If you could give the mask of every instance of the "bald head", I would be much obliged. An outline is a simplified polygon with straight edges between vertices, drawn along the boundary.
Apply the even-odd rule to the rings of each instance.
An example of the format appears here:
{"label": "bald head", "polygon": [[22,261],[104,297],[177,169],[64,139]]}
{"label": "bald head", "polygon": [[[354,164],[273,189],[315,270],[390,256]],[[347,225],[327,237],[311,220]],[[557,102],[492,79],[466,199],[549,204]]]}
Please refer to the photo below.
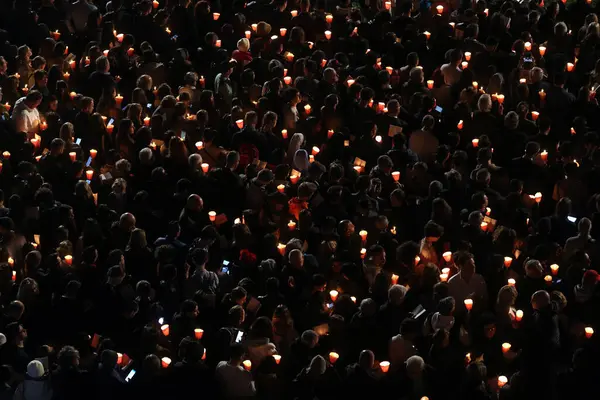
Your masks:
{"label": "bald head", "polygon": [[543,290],[541,290],[534,293],[531,298],[531,304],[533,309],[535,310],[539,310],[547,307],[550,303],[551,298],[548,292]]}
{"label": "bald head", "polygon": [[203,208],[203,199],[199,196],[195,194],[193,194],[188,197],[186,205],[186,208],[191,211],[195,211],[197,212],[202,210]]}
{"label": "bald head", "polygon": [[129,213],[123,213],[120,218],[119,225],[120,223],[121,228],[127,231],[131,231],[135,228],[136,222],[135,216],[133,214]]}

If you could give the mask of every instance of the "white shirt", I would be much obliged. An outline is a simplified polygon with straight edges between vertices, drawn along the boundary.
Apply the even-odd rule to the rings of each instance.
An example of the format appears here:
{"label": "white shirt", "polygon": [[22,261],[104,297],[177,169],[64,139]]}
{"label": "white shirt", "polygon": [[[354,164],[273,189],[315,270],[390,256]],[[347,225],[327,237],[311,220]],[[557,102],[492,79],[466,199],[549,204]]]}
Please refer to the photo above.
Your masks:
{"label": "white shirt", "polygon": [[25,102],[25,96],[16,101],[14,108],[11,118],[15,121],[16,131],[19,132],[35,132],[38,130],[40,119],[39,111],[36,109],[32,109],[27,106]]}
{"label": "white shirt", "polygon": [[452,64],[448,63],[441,66],[440,70],[444,78],[445,85],[452,85],[458,82],[461,76],[462,71]]}
{"label": "white shirt", "polygon": [[468,298],[474,292],[476,296],[487,299],[487,287],[484,278],[479,274],[475,273],[468,283],[462,277],[460,272],[448,280],[449,289],[449,293],[455,300],[457,304],[463,304],[464,300]]}
{"label": "white shirt", "polygon": [[235,366],[230,364],[226,361],[222,361],[217,364],[215,375],[222,388],[222,392],[225,398],[231,398],[254,397],[256,393],[255,383],[252,379],[252,375],[241,366]]}

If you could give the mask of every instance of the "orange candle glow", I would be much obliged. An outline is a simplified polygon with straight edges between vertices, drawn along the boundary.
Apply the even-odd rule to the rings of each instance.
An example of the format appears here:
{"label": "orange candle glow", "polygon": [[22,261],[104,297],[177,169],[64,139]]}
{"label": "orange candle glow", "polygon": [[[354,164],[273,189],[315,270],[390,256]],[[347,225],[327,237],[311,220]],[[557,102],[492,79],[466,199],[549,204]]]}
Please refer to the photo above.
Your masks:
{"label": "orange candle glow", "polygon": [[285,76],[284,79],[284,83],[289,86],[292,82],[292,78],[288,76]]}
{"label": "orange candle glow", "polygon": [[171,363],[171,359],[168,357],[163,357],[161,360],[162,369],[163,368],[168,368]]}
{"label": "orange candle glow", "polygon": [[589,339],[593,336],[594,332],[594,329],[591,327],[585,327],[585,335],[587,339]]}
{"label": "orange candle glow", "polygon": [[211,211],[208,213],[209,219],[211,222],[215,222],[217,213],[215,211]]}
{"label": "orange candle glow", "polygon": [[535,121],[539,118],[539,112],[535,111],[533,111],[531,112],[532,120]]}
{"label": "orange candle glow", "polygon": [[365,258],[367,253],[367,249],[365,248],[361,248],[360,253],[361,259],[364,259]]}
{"label": "orange candle glow", "polygon": [[210,167],[208,163],[202,163],[201,166],[202,171],[205,173],[207,173],[209,171]]}
{"label": "orange candle glow", "polygon": [[334,134],[334,130],[330,130],[332,129],[328,130],[327,134],[327,138],[330,139],[331,139],[331,138]]}
{"label": "orange candle glow", "polygon": [[331,364],[335,364],[338,360],[340,356],[339,355],[338,353],[334,352],[330,352],[329,355],[329,360]]}
{"label": "orange candle glow", "polygon": [[9,265],[11,268],[14,267],[14,259],[12,257],[8,257],[8,261],[7,261]]}
{"label": "orange candle glow", "polygon": [[287,31],[287,29],[285,28],[280,28],[280,36],[284,37],[286,35]]}
{"label": "orange candle glow", "polygon": [[505,267],[509,268],[511,265],[513,260],[512,257],[507,257],[509,256],[505,257],[504,258],[504,263]]}
{"label": "orange candle glow", "polygon": [[164,324],[166,325],[162,325],[160,329],[163,334],[163,335],[168,337],[170,333],[170,328],[168,324]]}
{"label": "orange candle glow", "polygon": [[539,46],[538,51],[539,49],[540,56],[542,57],[544,56],[546,51],[546,47],[544,46]]}
{"label": "orange candle glow", "polygon": [[546,97],[547,94],[546,93],[544,90],[545,89],[541,89],[538,93],[541,101],[544,101]]}
{"label": "orange candle glow", "polygon": [[503,94],[499,94],[498,93],[497,98],[499,104],[503,104],[505,97]]}
{"label": "orange candle glow", "polygon": [[274,359],[277,365],[279,365],[281,361],[282,356],[277,354],[276,354],[272,356]]}
{"label": "orange candle glow", "polygon": [[423,33],[426,37],[427,40],[429,40],[431,36],[431,33],[428,31],[424,31]]}
{"label": "orange candle glow", "polygon": [[365,242],[366,242],[368,234],[369,233],[365,230],[361,230],[359,233],[359,237],[360,236],[362,241]]}
{"label": "orange candle glow", "polygon": [[124,38],[124,34],[119,34],[116,36],[119,43],[121,43],[122,42]]}
{"label": "orange candle glow", "polygon": [[478,138],[474,138],[473,140],[472,138],[472,146],[475,148],[477,148],[479,143],[479,139]]}
{"label": "orange candle glow", "polygon": [[506,376],[500,376],[498,377],[498,381],[497,383],[499,388],[501,388],[507,384],[508,382],[508,380]]}
{"label": "orange candle glow", "polygon": [[331,31],[327,30],[324,33],[325,36],[327,40],[330,40],[332,35]]}
{"label": "orange candle glow", "polygon": [[436,6],[436,10],[439,15],[441,15],[443,13],[444,9],[445,8],[441,5],[437,5],[439,6]]}
{"label": "orange candle glow", "polygon": [[244,121],[243,119],[239,119],[235,121],[236,125],[239,129],[242,129],[244,126]]}
{"label": "orange candle glow", "polygon": [[252,32],[248,30],[246,31],[245,32],[245,37],[248,39],[252,38],[251,37]]}
{"label": "orange candle glow", "polygon": [[566,67],[568,72],[572,72],[574,69],[575,64],[574,66],[574,64],[569,62]]}
{"label": "orange candle glow", "polygon": [[526,51],[531,51],[532,47],[532,46],[531,42],[528,42],[528,41],[524,43],[524,47]]}
{"label": "orange candle glow", "polygon": [[281,134],[283,139],[287,139],[288,137],[288,133],[287,129],[283,129],[281,132]]}
{"label": "orange candle glow", "polygon": [[299,178],[297,175],[293,174],[291,175],[290,176],[290,181],[292,184],[296,184],[298,182]]}
{"label": "orange candle glow", "polygon": [[304,107],[304,109],[307,115],[310,115],[312,108],[310,104],[306,104]]}
{"label": "orange candle glow", "polygon": [[284,193],[285,191],[285,185],[281,184],[277,186],[277,189],[279,193]]}
{"label": "orange candle glow", "polygon": [[457,129],[460,130],[462,130],[464,128],[464,124],[463,120],[460,120],[457,125]]}
{"label": "orange candle glow", "polygon": [[215,47],[220,48],[222,45],[222,40],[218,39],[217,39],[215,43]]}
{"label": "orange candle glow", "polygon": [[316,156],[320,151],[319,147],[315,146],[313,146],[312,149],[312,155],[315,155]]}
{"label": "orange candle glow", "polygon": [[488,223],[484,221],[482,222],[481,222],[480,226],[481,230],[485,232],[486,230],[487,232],[488,227]]}
{"label": "orange candle glow", "polygon": [[159,2],[157,0],[153,0],[153,8],[156,9],[159,7]]}
{"label": "orange candle glow", "polygon": [[204,329],[197,328],[195,329],[194,330],[194,335],[197,340],[198,340],[202,339],[204,331],[202,330]]}
{"label": "orange candle glow", "polygon": [[443,282],[447,282],[449,277],[450,276],[446,273],[442,273],[438,276],[440,277],[440,281]]}
{"label": "orange candle glow", "polygon": [[514,287],[516,284],[516,283],[515,279],[511,278],[510,277],[507,281],[508,286]]}
{"label": "orange candle glow", "polygon": [[96,158],[97,154],[97,150],[95,149],[90,149],[89,153],[91,158],[94,159]]}
{"label": "orange candle glow", "polygon": [[420,260],[420,256],[416,255],[418,256],[415,256],[414,260],[415,264],[415,266],[419,264],[421,259]]}
{"label": "orange candle glow", "polygon": [[390,366],[390,362],[386,361],[382,361],[381,363],[380,361],[380,368],[383,373],[387,373],[389,370]]}
{"label": "orange candle glow", "polygon": [[542,192],[537,192],[534,196],[535,202],[539,204],[540,202],[541,204],[542,198],[543,197],[541,193]]}
{"label": "orange candle glow", "polygon": [[434,81],[432,80],[428,80],[427,83],[428,90],[429,88],[430,90],[433,89],[434,85]]}
{"label": "orange candle glow", "polygon": [[511,345],[511,344],[506,342],[502,344],[502,352],[505,354],[510,350],[512,346]]}
{"label": "orange candle glow", "polygon": [[75,161],[76,159],[76,153],[74,152],[69,152],[69,156],[71,161]]}
{"label": "orange candle glow", "polygon": [[285,253],[286,245],[281,243],[278,243],[277,248],[278,252],[283,256]]}
{"label": "orange candle glow", "polygon": [[16,282],[17,275],[16,277],[16,271],[12,271],[12,282]]}
{"label": "orange candle glow", "polygon": [[477,81],[473,81],[472,83],[472,87],[476,90],[478,89],[478,83]]}
{"label": "orange candle glow", "polygon": [[339,292],[336,290],[331,290],[329,293],[331,299],[334,303],[336,301],[339,295]]}
{"label": "orange candle glow", "polygon": [[444,259],[447,263],[451,261],[452,257],[452,253],[451,251],[447,251],[443,253],[443,257]]}
{"label": "orange candle glow", "polygon": [[94,172],[93,170],[87,170],[86,172],[86,176],[87,180],[91,180],[93,178]]}
{"label": "orange candle glow", "polygon": [[400,178],[401,175],[399,171],[395,171],[391,173],[393,180],[397,182],[401,179]]}
{"label": "orange candle glow", "polygon": [[220,13],[218,13],[214,12],[213,15],[213,20],[216,21],[220,18]]}
{"label": "orange candle glow", "polygon": [[287,225],[290,230],[295,230],[297,225],[295,221],[291,220],[290,220]]}
{"label": "orange candle glow", "polygon": [[517,310],[515,316],[515,320],[516,322],[520,322],[522,319],[524,314],[522,310]]}
{"label": "orange candle glow", "polygon": [[466,61],[470,61],[471,57],[471,53],[470,52],[466,52],[464,53],[465,59]]}
{"label": "orange candle glow", "polygon": [[464,302],[464,304],[467,310],[470,311],[472,309],[473,305],[473,300],[471,299],[465,299]]}
{"label": "orange candle glow", "polygon": [[552,275],[556,276],[558,273],[559,269],[559,265],[557,264],[552,264],[550,267]]}
{"label": "orange candle glow", "polygon": [[551,275],[547,275],[544,277],[544,281],[549,285],[552,284],[553,280],[552,276]]}
{"label": "orange candle glow", "polygon": [[398,283],[399,277],[398,275],[394,274],[392,274],[391,279],[391,283],[394,285]]}

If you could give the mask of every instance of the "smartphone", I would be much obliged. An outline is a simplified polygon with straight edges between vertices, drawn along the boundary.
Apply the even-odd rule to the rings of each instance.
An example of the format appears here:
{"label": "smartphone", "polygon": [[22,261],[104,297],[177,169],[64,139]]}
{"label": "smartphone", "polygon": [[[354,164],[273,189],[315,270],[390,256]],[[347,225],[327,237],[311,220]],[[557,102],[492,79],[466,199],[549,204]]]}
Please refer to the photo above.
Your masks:
{"label": "smartphone", "polygon": [[148,103],[147,106],[148,109],[151,109],[152,107],[152,103]]}
{"label": "smartphone", "polygon": [[108,123],[107,125],[112,125],[114,123],[114,119],[112,118],[111,118]]}
{"label": "smartphone", "polygon": [[235,343],[241,343],[242,340],[244,335],[244,332],[240,331],[237,334],[235,341]]}
{"label": "smartphone", "polygon": [[443,108],[438,105],[438,106],[435,107],[435,111],[441,113],[443,112]]}
{"label": "smartphone", "polygon": [[136,372],[135,368],[134,370],[133,368],[126,377],[125,380],[126,382],[130,382],[133,377],[135,376]]}
{"label": "smartphone", "polygon": [[91,165],[92,161],[92,157],[90,156],[89,156],[86,162],[85,166],[88,167]]}
{"label": "smartphone", "polygon": [[91,185],[91,180],[86,180],[86,183],[89,185]]}
{"label": "smartphone", "polygon": [[326,305],[328,309],[332,309],[333,307],[333,303],[327,303],[327,305]]}
{"label": "smartphone", "polygon": [[178,39],[178,35],[173,35],[171,38],[171,40],[176,41]]}
{"label": "smartphone", "polygon": [[222,266],[223,265],[222,269],[223,273],[228,274],[228,276],[230,272],[229,267],[230,262],[226,260],[223,260]]}
{"label": "smartphone", "polygon": [[186,131],[182,131],[181,134],[181,138],[184,142],[186,139],[186,135],[187,137]]}
{"label": "smartphone", "polygon": [[77,145],[80,145],[82,140],[81,138],[77,138],[75,142]]}
{"label": "smartphone", "polygon": [[577,219],[577,218],[572,216],[568,216],[567,218],[570,222],[575,223]]}
{"label": "smartphone", "polygon": [[524,63],[531,63],[533,62],[533,58],[531,57],[524,57],[523,60]]}

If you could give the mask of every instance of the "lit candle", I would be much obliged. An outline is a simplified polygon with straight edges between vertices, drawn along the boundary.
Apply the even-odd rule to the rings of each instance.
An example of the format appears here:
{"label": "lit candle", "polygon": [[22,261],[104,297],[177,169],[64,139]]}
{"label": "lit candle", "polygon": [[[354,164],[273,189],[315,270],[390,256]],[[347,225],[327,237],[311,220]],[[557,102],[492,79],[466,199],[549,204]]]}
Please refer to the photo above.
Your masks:
{"label": "lit candle", "polygon": [[299,178],[297,175],[293,174],[291,175],[290,176],[290,181],[292,184],[296,184],[298,182]]}
{"label": "lit candle", "polygon": [[285,76],[284,79],[284,83],[289,86],[292,82],[292,78],[288,76]]}
{"label": "lit candle", "polygon": [[539,118],[539,112],[535,111],[533,111],[531,112],[532,120],[535,121]]}
{"label": "lit candle", "polygon": [[317,155],[320,151],[319,147],[315,146],[313,146],[312,149],[312,155]]}
{"label": "lit candle", "polygon": [[526,51],[531,51],[532,47],[532,46],[531,42],[528,41],[524,43],[524,47]]}
{"label": "lit candle", "polygon": [[74,152],[69,152],[69,154],[70,160],[74,162],[76,159],[76,153]]}
{"label": "lit candle", "polygon": [[591,327],[585,327],[585,335],[587,339],[589,339],[593,336],[594,332],[593,328]]}
{"label": "lit candle", "polygon": [[310,115],[312,108],[310,104],[306,104],[304,107],[304,109],[307,115]]}
{"label": "lit candle", "polygon": [[439,6],[436,6],[436,9],[437,13],[441,15],[443,13],[444,9],[445,8],[441,5],[437,5]]}
{"label": "lit candle", "polygon": [[281,361],[282,356],[276,354],[272,356],[274,359],[277,365],[279,365]]}
{"label": "lit candle", "polygon": [[517,310],[515,316],[515,320],[516,322],[520,322],[522,319],[524,314],[522,310]]}
{"label": "lit candle", "polygon": [[463,61],[461,64],[462,69],[464,69],[468,68],[468,63],[467,61]]}
{"label": "lit candle", "polygon": [[55,41],[58,41],[60,39],[61,35],[61,32],[60,34],[59,30],[54,31],[56,32],[52,32],[52,35]]}
{"label": "lit candle", "polygon": [[122,353],[117,353],[117,364],[120,365],[121,365],[123,360],[123,356]]}
{"label": "lit candle", "polygon": [[205,80],[204,76],[200,76],[199,81],[201,87],[205,87]]}
{"label": "lit candle", "polygon": [[148,127],[149,126],[151,121],[150,116],[149,118],[148,116],[143,119],[144,126]]}
{"label": "lit candle", "polygon": [[511,278],[509,278],[507,282],[508,286],[514,287],[516,284],[516,283],[515,279]]}
{"label": "lit candle", "polygon": [[576,135],[576,131],[573,126],[572,128],[571,126],[570,130],[570,134],[573,136]]}
{"label": "lit candle", "polygon": [[447,274],[449,277],[450,272],[450,268],[446,267],[442,269],[442,273],[445,274]]}
{"label": "lit candle", "polygon": [[538,51],[539,49],[540,56],[544,56],[546,51],[546,47],[544,46],[539,46]]}
{"label": "lit candle", "polygon": [[9,112],[11,108],[11,106],[7,101],[4,105],[4,108],[5,106],[7,112]]}
{"label": "lit candle", "polygon": [[285,185],[281,184],[277,186],[277,189],[279,193],[284,193],[285,191]]}
{"label": "lit candle", "polygon": [[511,348],[511,344],[506,342],[502,344],[502,351],[505,355]]}
{"label": "lit candle", "polygon": [[257,30],[257,24],[255,23],[253,24],[251,24],[251,28],[255,33]]}
{"label": "lit candle", "polygon": [[431,36],[431,33],[427,31],[424,31],[423,33],[426,37],[427,40],[429,40]]}
{"label": "lit candle", "polygon": [[163,357],[161,360],[162,369],[163,368],[168,368],[171,363],[171,359],[168,357]]}
{"label": "lit candle", "polygon": [[566,67],[568,72],[572,72],[574,69],[574,64],[569,62]]}
{"label": "lit candle", "polygon": [[296,10],[291,10],[290,13],[292,17],[292,18],[297,17],[298,13],[298,11]]}
{"label": "lit candle", "polygon": [[216,220],[216,215],[217,215],[215,211],[211,211],[208,213],[209,219],[212,223],[213,222]]}
{"label": "lit candle", "polygon": [[287,29],[285,28],[280,28],[280,36],[284,37],[286,35],[287,31]]}
{"label": "lit candle", "polygon": [[283,139],[287,139],[288,137],[288,133],[287,129],[283,129],[281,132],[281,134]]}
{"label": "lit candle", "polygon": [[29,90],[28,86],[26,83],[25,85],[22,89],[23,94],[27,94]]}
{"label": "lit candle", "polygon": [[245,37],[248,39],[252,38],[251,37],[251,31],[245,31]]}
{"label": "lit candle", "polygon": [[386,1],[384,4],[385,9],[389,11],[390,9],[391,11],[391,3],[390,1]]}
{"label": "lit candle", "polygon": [[217,12],[213,13],[213,20],[216,21],[220,18],[220,13],[215,13]]}
{"label": "lit candle", "polygon": [[481,230],[485,232],[486,230],[487,232],[488,227],[488,223],[484,221],[482,221],[480,226]]}
{"label": "lit candle", "polygon": [[479,139],[478,138],[474,138],[473,140],[472,138],[472,146],[475,148],[477,148],[479,143]]}
{"label": "lit candle", "polygon": [[115,96],[116,105],[120,107],[122,103],[123,99],[123,96],[119,94],[117,94],[116,98]]}
{"label": "lit candle", "polygon": [[512,257],[507,256],[505,257],[504,258],[504,265],[507,269],[508,268],[511,266],[513,260]]}
{"label": "lit candle", "polygon": [[159,7],[159,2],[157,0],[153,0],[153,8],[156,9]]}
{"label": "lit candle", "polygon": [[278,242],[277,248],[280,254],[283,256],[285,252],[286,246],[285,244],[279,243]]}
{"label": "lit candle", "polygon": [[89,153],[91,158],[94,159],[96,158],[97,154],[97,150],[95,149],[90,149]]}
{"label": "lit candle", "polygon": [[327,40],[330,40],[332,35],[331,31],[327,30],[324,33]]}
{"label": "lit candle", "polygon": [[447,251],[443,253],[443,257],[444,259],[447,263],[451,261],[452,257],[452,253],[451,251]]}
{"label": "lit candle", "polygon": [[330,24],[333,22],[333,15],[329,14],[327,14],[325,18],[327,23]]}
{"label": "lit candle", "polygon": [[499,376],[498,379],[498,387],[501,388],[508,383],[508,380],[506,376]]}
{"label": "lit candle", "polygon": [[464,53],[465,59],[466,61],[470,61],[471,57],[471,53],[470,52],[466,52]]}
{"label": "lit candle", "polygon": [[386,361],[382,361],[381,363],[380,361],[380,368],[383,373],[387,373],[389,370],[390,366],[390,362]]}
{"label": "lit candle", "polygon": [[382,143],[382,136],[378,135],[375,137],[375,141],[378,143]]}
{"label": "lit candle", "polygon": [[336,290],[331,290],[329,293],[331,299],[334,303],[336,301],[339,295],[339,292]]}
{"label": "lit candle", "polygon": [[473,305],[473,300],[468,298],[464,300],[464,304],[467,310],[470,311],[472,309]]}
{"label": "lit candle", "polygon": [[421,260],[419,255],[415,256],[414,260],[415,266],[419,264],[420,260]]}
{"label": "lit candle", "polygon": [[552,284],[553,280],[552,276],[550,275],[546,275],[544,278],[544,280],[548,286],[549,285]]}
{"label": "lit candle", "polygon": [[552,264],[550,267],[552,275],[556,276],[558,273],[559,269],[559,265],[557,264]]}
{"label": "lit candle", "polygon": [[8,257],[8,261],[7,261],[9,265],[11,268],[14,267],[14,259],[12,257]]}
{"label": "lit candle", "polygon": [[527,80],[525,78],[521,78],[519,81],[520,84],[526,84]]}
{"label": "lit candle", "polygon": [[170,328],[168,324],[163,324],[160,329],[163,334],[163,335],[168,337],[170,333]]}
{"label": "lit candle", "polygon": [[394,274],[392,274],[391,279],[391,283],[394,285],[398,283],[399,277],[398,275]]}
{"label": "lit candle", "polygon": [[70,74],[69,72],[65,72],[63,75],[63,79],[66,81],[68,81],[70,78]]}
{"label": "lit candle", "polygon": [[215,45],[218,49],[219,48],[222,46],[222,40],[218,39],[219,40],[216,40]]}
{"label": "lit candle", "polygon": [[390,66],[386,66],[386,68],[385,68],[388,73],[388,74],[392,75],[393,71],[393,68]]}
{"label": "lit candle", "polygon": [[448,278],[448,274],[443,273],[438,277],[440,277],[440,281],[443,282],[447,282]]}
{"label": "lit candle", "polygon": [[362,167],[359,165],[355,165],[357,166],[353,166],[353,168],[359,175],[362,171]]}
{"label": "lit candle", "polygon": [[297,223],[291,220],[288,223],[288,228],[291,230],[295,230],[296,228]]}
{"label": "lit candle", "polygon": [[503,94],[499,94],[498,93],[497,98],[499,104],[503,104],[505,97]]}
{"label": "lit candle", "polygon": [[457,129],[460,130],[462,130],[464,126],[464,124],[463,120],[460,120],[457,125]]}
{"label": "lit candle", "polygon": [[491,212],[491,208],[490,207],[486,207],[486,216],[490,216]]}
{"label": "lit candle", "polygon": [[12,282],[16,282],[16,273],[17,275],[16,271],[12,271]]}
{"label": "lit candle", "polygon": [[347,81],[347,85],[348,87],[352,86],[355,82],[355,80],[353,79],[348,79]]}
{"label": "lit candle", "polygon": [[236,125],[239,129],[242,129],[244,126],[244,121],[243,119],[239,119],[235,121]]}
{"label": "lit candle", "polygon": [[478,83],[477,81],[473,81],[472,83],[472,87],[476,90],[478,89]]}
{"label": "lit candle", "polygon": [[198,340],[202,339],[204,331],[202,330],[204,329],[197,328],[195,329],[194,330],[194,335],[197,340]]}
{"label": "lit candle", "polygon": [[545,89],[541,89],[538,93],[541,101],[544,101],[546,97],[547,94],[546,93],[544,90]]}
{"label": "lit candle", "polygon": [[339,358],[339,354],[335,352],[330,352],[329,355],[329,360],[331,364],[335,364]]}
{"label": "lit candle", "polygon": [[91,180],[93,178],[94,172],[95,171],[91,170],[92,169],[86,171],[86,176],[87,180]]}
{"label": "lit candle", "polygon": [[124,34],[119,34],[116,36],[118,41],[119,42],[121,43],[122,42],[124,38]]}
{"label": "lit candle", "polygon": [[433,89],[434,85],[434,80],[427,80],[427,85],[428,89]]}
{"label": "lit candle", "polygon": [[331,139],[331,138],[334,134],[334,130],[330,130],[332,129],[328,130],[327,134],[327,138],[330,139]]}
{"label": "lit candle", "polygon": [[541,203],[543,195],[539,192],[537,192],[534,196],[535,202],[539,204],[540,203]]}
{"label": "lit candle", "polygon": [[361,230],[359,233],[359,235],[361,238],[362,242],[366,242],[368,234],[369,233],[365,230]]}
{"label": "lit candle", "polygon": [[399,171],[395,171],[391,173],[393,180],[397,182],[401,179],[400,178],[401,175]]}
{"label": "lit candle", "polygon": [[365,258],[367,253],[367,249],[365,248],[361,248],[360,253],[361,259],[364,259]]}

